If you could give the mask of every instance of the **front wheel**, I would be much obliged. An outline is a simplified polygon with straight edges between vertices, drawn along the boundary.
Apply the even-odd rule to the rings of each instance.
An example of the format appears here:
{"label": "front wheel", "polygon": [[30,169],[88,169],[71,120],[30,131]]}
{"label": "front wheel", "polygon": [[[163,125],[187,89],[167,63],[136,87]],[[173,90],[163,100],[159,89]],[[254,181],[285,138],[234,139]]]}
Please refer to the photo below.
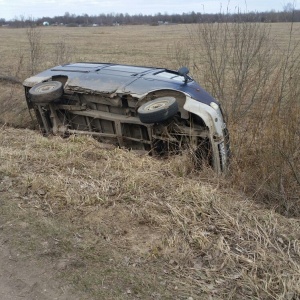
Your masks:
{"label": "front wheel", "polygon": [[62,96],[63,92],[63,87],[61,82],[57,81],[51,81],[47,82],[43,82],[39,83],[32,87],[29,91],[30,100],[34,103],[49,103],[60,98]]}
{"label": "front wheel", "polygon": [[163,97],[147,102],[138,108],[138,115],[142,123],[159,123],[164,121],[176,115],[178,111],[178,104],[175,98],[173,97]]}

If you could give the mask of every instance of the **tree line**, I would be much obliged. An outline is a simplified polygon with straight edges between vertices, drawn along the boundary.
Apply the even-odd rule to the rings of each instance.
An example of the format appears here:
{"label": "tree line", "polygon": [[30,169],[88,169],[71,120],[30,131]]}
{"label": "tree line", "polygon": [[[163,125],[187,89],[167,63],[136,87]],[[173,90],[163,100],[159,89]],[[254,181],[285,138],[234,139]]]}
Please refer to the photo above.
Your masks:
{"label": "tree line", "polygon": [[170,24],[210,23],[235,22],[300,22],[300,10],[296,10],[287,6],[283,11],[278,12],[274,11],[264,12],[232,13],[234,14],[226,13],[208,14],[206,13],[194,12],[178,14],[174,14],[160,13],[153,15],[138,14],[132,15],[120,13],[116,13],[93,15],[84,14],[82,15],[71,14],[68,12],[61,16],[49,17],[44,17],[36,19],[31,18],[27,18],[23,16],[15,17],[13,20],[7,21],[3,18],[0,18],[0,25],[16,27],[26,27],[34,25],[43,25],[44,22],[48,22],[51,25],[78,26],[89,26],[96,25],[101,26],[124,25],[138,25],[147,24],[151,25]]}

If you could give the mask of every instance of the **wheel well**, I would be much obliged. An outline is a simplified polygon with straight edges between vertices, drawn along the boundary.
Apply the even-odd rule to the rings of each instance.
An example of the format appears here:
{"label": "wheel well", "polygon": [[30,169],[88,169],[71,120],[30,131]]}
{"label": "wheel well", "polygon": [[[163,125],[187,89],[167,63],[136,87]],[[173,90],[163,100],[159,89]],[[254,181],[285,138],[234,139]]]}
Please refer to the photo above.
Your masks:
{"label": "wheel well", "polygon": [[202,118],[195,114],[191,113],[190,112],[190,116],[192,123],[196,124],[202,127],[207,127],[205,123]]}
{"label": "wheel well", "polygon": [[64,86],[68,79],[68,78],[67,76],[59,75],[55,75],[57,76],[52,76],[52,81],[57,81],[61,82],[63,86]]}
{"label": "wheel well", "polygon": [[184,105],[186,100],[186,95],[183,93],[179,91],[173,90],[163,89],[165,90],[159,90],[153,91],[148,94],[142,99],[139,101],[138,102],[138,106],[140,106],[149,101],[157,99],[157,98],[166,97],[170,96],[175,98],[178,104],[179,112],[180,116],[184,119],[188,119],[189,118],[188,113],[183,108]]}

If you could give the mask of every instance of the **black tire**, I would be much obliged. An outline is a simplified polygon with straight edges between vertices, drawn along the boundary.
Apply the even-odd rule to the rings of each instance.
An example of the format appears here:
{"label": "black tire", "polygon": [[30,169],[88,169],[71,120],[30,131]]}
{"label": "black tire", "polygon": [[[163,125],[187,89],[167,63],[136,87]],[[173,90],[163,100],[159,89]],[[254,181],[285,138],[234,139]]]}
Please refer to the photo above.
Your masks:
{"label": "black tire", "polygon": [[37,84],[34,86],[29,90],[30,100],[34,103],[49,103],[61,97],[63,93],[63,87],[61,82],[57,81],[50,81],[48,82],[44,82]]}
{"label": "black tire", "polygon": [[138,115],[141,122],[146,124],[153,123],[159,123],[164,121],[172,117],[177,114],[178,110],[178,104],[175,98],[173,97],[163,97],[147,102],[138,108]]}

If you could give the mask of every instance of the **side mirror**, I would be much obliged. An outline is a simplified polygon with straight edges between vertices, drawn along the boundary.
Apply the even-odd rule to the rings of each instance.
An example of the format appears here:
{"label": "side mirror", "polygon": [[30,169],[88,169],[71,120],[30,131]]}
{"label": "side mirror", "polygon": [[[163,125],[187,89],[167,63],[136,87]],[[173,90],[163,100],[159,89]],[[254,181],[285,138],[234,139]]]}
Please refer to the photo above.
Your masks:
{"label": "side mirror", "polygon": [[189,73],[189,69],[186,67],[182,67],[178,70],[178,74],[181,76],[184,76],[185,82],[186,83],[187,83],[189,78],[188,78],[187,74]]}

